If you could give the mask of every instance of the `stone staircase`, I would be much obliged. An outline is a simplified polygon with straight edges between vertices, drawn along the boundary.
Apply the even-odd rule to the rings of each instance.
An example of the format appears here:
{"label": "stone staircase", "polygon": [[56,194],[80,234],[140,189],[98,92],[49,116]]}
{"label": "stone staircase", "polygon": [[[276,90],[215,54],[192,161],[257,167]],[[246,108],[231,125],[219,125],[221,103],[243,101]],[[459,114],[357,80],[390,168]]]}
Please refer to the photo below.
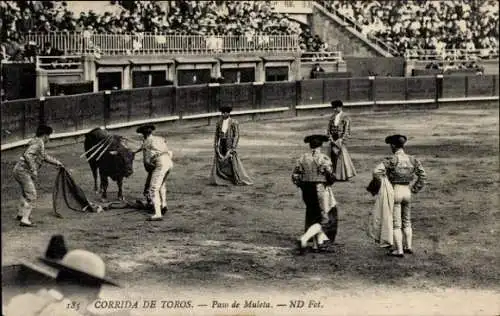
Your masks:
{"label": "stone staircase", "polygon": [[363,34],[360,27],[347,17],[343,16],[338,12],[331,12],[316,2],[312,2],[312,11],[310,24],[314,34],[318,34],[324,41],[328,43],[330,50],[335,50],[342,51],[345,56],[368,57],[393,57],[398,53],[394,48],[376,38]]}

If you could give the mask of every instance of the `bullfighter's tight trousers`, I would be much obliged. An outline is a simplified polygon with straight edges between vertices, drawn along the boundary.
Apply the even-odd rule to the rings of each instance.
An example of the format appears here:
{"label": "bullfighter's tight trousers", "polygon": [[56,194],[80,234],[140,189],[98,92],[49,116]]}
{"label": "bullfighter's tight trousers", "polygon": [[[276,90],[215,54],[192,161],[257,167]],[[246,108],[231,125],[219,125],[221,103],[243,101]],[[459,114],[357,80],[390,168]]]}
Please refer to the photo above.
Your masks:
{"label": "bullfighter's tight trousers", "polygon": [[398,254],[403,254],[403,236],[405,241],[404,248],[408,249],[412,249],[412,238],[411,215],[411,193],[409,185],[404,185],[394,184],[394,201],[393,216],[394,240]]}
{"label": "bullfighter's tight trousers", "polygon": [[173,167],[172,161],[168,155],[165,154],[158,157],[155,162],[155,168],[151,174],[151,180],[149,189],[149,193],[151,201],[153,202],[155,213],[154,217],[161,217],[162,215],[161,210],[163,207],[167,207],[167,177],[169,170]]}
{"label": "bullfighter's tight trousers", "polygon": [[37,194],[35,185],[34,180],[30,172],[24,168],[18,165],[16,165],[14,169],[14,179],[18,182],[20,186],[22,191],[22,195],[20,199],[20,204],[18,208],[18,216],[22,216],[21,222],[28,224],[30,224],[30,216],[35,202],[37,198]]}

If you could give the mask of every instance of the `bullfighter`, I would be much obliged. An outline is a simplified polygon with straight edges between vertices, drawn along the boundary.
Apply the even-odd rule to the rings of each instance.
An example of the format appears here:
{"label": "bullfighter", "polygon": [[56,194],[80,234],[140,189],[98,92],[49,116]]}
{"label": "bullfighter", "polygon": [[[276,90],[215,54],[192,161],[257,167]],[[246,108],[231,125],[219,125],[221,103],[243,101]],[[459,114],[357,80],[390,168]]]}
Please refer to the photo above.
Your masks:
{"label": "bullfighter", "polygon": [[351,135],[351,121],[348,115],[343,110],[343,102],[340,100],[333,100],[330,105],[334,108],[334,112],[329,121],[327,132],[329,136],[331,148],[331,158],[333,166],[333,170],[337,181],[347,181],[356,175],[356,171],[346,147],[346,141]]}
{"label": "bullfighter", "polygon": [[239,122],[229,116],[233,107],[227,106],[220,107],[221,116],[216,124],[214,140],[214,160],[210,175],[210,182],[214,185],[253,185],[252,180],[247,173],[237,153],[237,149],[240,137]]}
{"label": "bullfighter", "polygon": [[[389,256],[400,257],[404,257],[404,253],[413,254],[412,245],[412,239],[413,235],[411,223],[411,197],[412,193],[416,194],[424,188],[427,177],[426,173],[420,161],[414,157],[405,153],[404,148],[407,141],[407,136],[397,134],[386,137],[385,143],[389,144],[394,155],[385,159],[374,168],[373,175],[375,179],[382,179],[382,177],[386,177],[392,185],[394,193],[393,220],[393,234],[395,249],[388,253]],[[415,176],[417,177],[415,182],[411,184]]]}
{"label": "bullfighter", "polygon": [[150,174],[149,187],[149,198],[153,203],[155,214],[147,220],[154,221],[161,221],[163,215],[168,211],[167,202],[167,178],[172,167],[173,167],[172,156],[172,152],[168,150],[167,142],[165,138],[160,136],[152,135],[152,134],[155,129],[155,125],[147,124],[138,128],[136,132],[143,135],[144,139],[142,146],[138,151],[142,150],[143,152],[144,162],[145,166],[150,166],[152,170]]}
{"label": "bullfighter", "polygon": [[58,167],[63,167],[63,165],[60,161],[46,153],[45,146],[48,142],[53,131],[53,130],[50,126],[40,125],[36,131],[36,136],[29,141],[28,146],[13,169],[14,177],[21,187],[22,193],[18,210],[17,220],[19,220],[22,227],[31,227],[35,226],[30,219],[33,208],[37,198],[37,192],[35,183],[37,179],[39,170],[44,162],[54,165]]}
{"label": "bullfighter", "polygon": [[309,240],[313,239],[313,248],[316,250],[326,249],[326,241],[334,242],[337,233],[338,219],[337,221],[338,212],[332,186],[335,181],[331,161],[329,157],[321,152],[320,149],[323,143],[328,141],[327,135],[312,135],[305,137],[304,142],[309,144],[311,151],[302,155],[298,160],[292,174],[292,182],[301,189],[303,200],[306,206],[306,214],[305,233],[296,241],[300,256],[303,254]]}

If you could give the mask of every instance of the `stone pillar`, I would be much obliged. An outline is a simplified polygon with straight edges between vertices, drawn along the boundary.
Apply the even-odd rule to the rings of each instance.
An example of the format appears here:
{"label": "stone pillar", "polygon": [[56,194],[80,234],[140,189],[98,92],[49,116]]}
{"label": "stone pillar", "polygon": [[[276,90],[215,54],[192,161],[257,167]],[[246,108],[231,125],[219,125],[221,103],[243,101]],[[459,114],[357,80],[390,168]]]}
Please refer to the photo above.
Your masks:
{"label": "stone pillar", "polygon": [[260,61],[256,63],[255,76],[255,82],[264,82],[265,80],[265,73],[264,62],[265,61],[261,60]]}
{"label": "stone pillar", "polygon": [[98,88],[98,84],[96,68],[95,56],[91,55],[84,55],[82,58],[83,76],[83,80],[86,81],[93,81],[93,92],[97,92]]}
{"label": "stone pillar", "polygon": [[168,65],[167,72],[167,80],[173,81],[175,85],[177,81],[175,67],[176,69],[176,64],[174,63],[172,63]]}
{"label": "stone pillar", "polygon": [[220,60],[216,60],[218,61],[214,64],[212,64],[211,73],[211,75],[213,78],[217,78],[221,77],[221,64]]}
{"label": "stone pillar", "polygon": [[412,75],[412,70],[416,68],[416,62],[413,60],[406,60],[405,63],[405,76],[407,77],[411,77]]}
{"label": "stone pillar", "polygon": [[290,65],[289,77],[289,81],[291,81],[302,80],[300,72],[300,67],[301,63],[300,58],[300,54],[297,54],[293,56],[294,58]]}
{"label": "stone pillar", "polygon": [[133,86],[131,76],[131,68],[130,64],[128,65],[123,66],[122,75],[122,89],[131,89]]}
{"label": "stone pillar", "polygon": [[36,97],[40,98],[38,97],[46,96],[49,91],[49,87],[48,76],[47,71],[42,69],[37,69],[36,72]]}
{"label": "stone pillar", "polygon": [[171,72],[173,76],[172,79],[173,77],[172,81],[173,81],[175,86],[179,85],[178,84],[178,71],[177,71],[180,65],[180,64],[176,62],[177,63],[172,64],[172,70]]}
{"label": "stone pillar", "polygon": [[337,62],[337,72],[347,72],[347,65],[345,61],[343,60],[341,60]]}

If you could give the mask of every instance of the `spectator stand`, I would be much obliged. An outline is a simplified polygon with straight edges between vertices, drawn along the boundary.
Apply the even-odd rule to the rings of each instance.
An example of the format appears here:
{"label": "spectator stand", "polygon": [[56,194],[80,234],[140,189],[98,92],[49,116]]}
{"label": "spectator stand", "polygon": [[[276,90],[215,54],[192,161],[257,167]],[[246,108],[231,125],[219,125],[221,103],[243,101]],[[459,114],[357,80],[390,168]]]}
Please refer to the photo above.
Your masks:
{"label": "spectator stand", "polygon": [[[34,64],[36,55],[46,56],[38,65],[39,71],[49,75],[64,71],[80,72],[75,60],[67,60],[66,56],[78,56],[83,60],[83,81],[94,80],[94,91],[99,86],[95,69],[107,67],[107,71],[118,70],[111,74],[122,83],[109,82],[111,89],[130,88],[130,77],[135,77],[130,66],[143,68],[162,67],[157,59],[161,56],[172,60],[179,56],[219,57],[228,56],[257,57],[262,60],[264,72],[268,69],[275,74],[268,76],[255,68],[253,76],[250,71],[230,73],[231,81],[245,82],[253,78],[270,78],[274,80],[294,80],[295,76],[289,74],[297,68],[287,61],[292,56],[298,61],[299,51],[328,51],[327,47],[323,41],[289,15],[286,10],[306,13],[311,10],[309,1],[292,2],[248,1],[231,2],[219,1],[190,1],[180,0],[167,2],[145,1],[122,1],[100,2],[99,14],[82,5],[79,10],[74,10],[75,2],[55,1],[1,1],[1,16],[3,24],[2,42],[6,41],[8,45],[2,45],[3,50],[14,54],[5,54],[10,59],[31,58]],[[140,85],[164,82],[159,72],[154,74],[140,74],[135,76]],[[155,62],[137,62],[136,57],[150,57]],[[27,56],[27,52],[32,45],[38,52]],[[88,62],[90,58],[95,61],[93,66]],[[270,56],[275,56],[273,60],[264,60]],[[273,6],[286,9],[281,12]],[[108,65],[112,60],[117,65]],[[36,90],[41,90],[39,81]],[[167,74],[168,79],[174,78]],[[166,73],[172,73],[169,68]]]}
{"label": "spectator stand", "polygon": [[[103,15],[73,3],[53,1],[35,2],[24,2],[6,1],[2,3],[2,21],[7,31],[2,36],[2,41],[9,40],[13,42],[13,46],[29,41],[35,41],[43,51],[47,43],[63,51],[65,55],[74,54],[140,55],[145,54],[181,53],[196,54],[205,52],[270,51],[296,50],[295,36],[299,36],[302,42],[308,42],[312,34],[303,34],[300,23],[277,11],[269,1],[243,1],[237,2],[211,1],[191,1],[180,0],[167,2],[143,1],[111,1],[102,8]],[[76,6],[80,8],[79,17],[71,8]],[[103,6],[103,2],[96,6]]]}
{"label": "spectator stand", "polygon": [[439,51],[443,49],[474,50],[479,49],[488,51],[494,49],[498,49],[499,31],[499,2],[495,0],[484,0],[466,1],[460,0],[438,1],[361,1],[332,0],[318,2],[332,12],[346,17],[346,23],[353,24],[364,33],[372,38],[376,38],[398,51],[399,56],[404,56],[406,51],[414,49],[425,50],[430,49]]}
{"label": "spectator stand", "polygon": [[290,12],[294,12],[298,11],[299,12],[312,13],[312,1],[290,0],[286,1],[269,1],[272,7],[274,7],[277,12],[286,12],[286,13]]}
{"label": "spectator stand", "polygon": [[274,8],[276,12],[289,15],[291,19],[298,21],[301,23],[306,24],[308,23],[308,15],[312,14],[312,1],[305,1],[295,0],[293,1],[270,1],[270,5]]}
{"label": "spectator stand", "polygon": [[400,55],[396,47],[390,43],[386,42],[366,31],[364,27],[358,23],[351,17],[342,13],[334,6],[329,3],[332,1],[316,1],[316,5],[319,5],[321,9],[325,10],[329,13],[332,14],[339,23],[340,24],[345,27],[358,37],[371,44],[371,45],[381,49],[385,52],[384,56],[387,57],[399,56]]}

